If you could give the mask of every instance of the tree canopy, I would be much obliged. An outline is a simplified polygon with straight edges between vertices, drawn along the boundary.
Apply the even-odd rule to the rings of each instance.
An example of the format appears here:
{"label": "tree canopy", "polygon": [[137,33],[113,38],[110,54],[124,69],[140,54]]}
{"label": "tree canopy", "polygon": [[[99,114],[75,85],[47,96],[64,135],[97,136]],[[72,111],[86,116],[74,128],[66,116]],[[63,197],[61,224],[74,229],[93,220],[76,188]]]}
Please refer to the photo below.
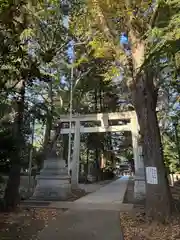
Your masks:
{"label": "tree canopy", "polygon": [[[156,167],[158,174],[158,185],[146,184],[146,195],[147,215],[156,218],[163,218],[171,214],[171,198],[167,180],[166,165],[174,172],[179,170],[180,152],[179,147],[179,101],[180,83],[179,85],[180,62],[180,4],[179,0],[142,1],[120,0],[96,0],[60,1],[50,0],[45,2],[41,1],[15,1],[7,0],[0,3],[0,128],[0,162],[1,170],[10,172],[4,199],[5,207],[14,208],[18,202],[21,168],[27,168],[31,150],[33,154],[33,163],[40,166],[45,157],[45,150],[51,138],[51,133],[62,114],[69,114],[70,84],[73,79],[73,113],[78,114],[135,110],[137,115],[140,128],[139,141],[142,145],[145,167]],[[102,152],[113,152],[113,145],[121,145],[124,137],[106,133],[104,134],[91,134],[83,135],[81,160],[86,165],[90,159],[96,158],[96,167]],[[67,50],[72,39],[74,43],[75,60],[72,64],[68,61]],[[59,140],[64,147],[63,154],[67,160],[67,151],[68,139],[66,135]],[[127,152],[123,154],[131,157],[131,149],[128,148]],[[110,157],[112,165],[114,153]],[[72,77],[72,66],[74,71]]]}

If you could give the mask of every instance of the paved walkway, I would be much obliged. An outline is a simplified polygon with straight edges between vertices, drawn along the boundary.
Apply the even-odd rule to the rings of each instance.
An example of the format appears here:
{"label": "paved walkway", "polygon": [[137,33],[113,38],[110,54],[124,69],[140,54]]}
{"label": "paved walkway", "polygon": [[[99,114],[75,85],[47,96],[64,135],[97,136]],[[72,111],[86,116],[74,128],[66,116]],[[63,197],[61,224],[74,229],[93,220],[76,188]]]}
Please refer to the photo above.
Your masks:
{"label": "paved walkway", "polygon": [[85,196],[77,200],[76,199],[76,203],[122,203],[123,201],[127,186],[128,178],[127,176],[124,176],[110,183],[105,186],[101,187],[99,190]]}
{"label": "paved walkway", "polygon": [[[79,240],[83,239],[88,240],[122,240],[122,233],[120,228],[119,205],[122,205],[124,195],[127,187],[128,177],[123,177],[101,188],[95,192],[89,194],[84,197],[79,199],[72,203],[66,203],[58,202],[51,205],[53,207],[61,208],[61,206],[69,206],[69,210],[61,215],[57,220],[53,222],[39,234],[38,239],[43,240]],[[112,206],[116,206],[113,210]]]}
{"label": "paved walkway", "polygon": [[119,212],[115,211],[111,211],[91,210],[69,210],[61,215],[56,221],[51,222],[51,224],[40,233],[37,240],[123,240],[120,227],[120,221]]}
{"label": "paved walkway", "polygon": [[48,207],[57,208],[80,209],[99,210],[114,210],[127,211],[131,209],[132,209],[133,205],[129,204],[123,204],[123,201],[127,186],[128,180],[128,176],[124,176],[102,187],[96,191],[89,194],[73,202],[52,202]]}

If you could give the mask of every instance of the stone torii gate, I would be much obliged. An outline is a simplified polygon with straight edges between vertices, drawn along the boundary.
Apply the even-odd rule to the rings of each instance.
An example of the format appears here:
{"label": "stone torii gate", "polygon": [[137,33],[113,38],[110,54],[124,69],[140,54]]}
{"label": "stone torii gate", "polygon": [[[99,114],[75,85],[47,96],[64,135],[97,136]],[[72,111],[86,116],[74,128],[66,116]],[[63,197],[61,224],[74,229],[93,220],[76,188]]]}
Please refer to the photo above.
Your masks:
{"label": "stone torii gate", "polygon": [[[139,126],[136,115],[135,111],[131,111],[127,112],[103,113],[92,114],[80,115],[74,115],[72,118],[72,126],[71,133],[74,134],[74,142],[73,155],[71,165],[72,172],[71,183],[74,188],[78,187],[79,167],[80,142],[80,133],[84,133],[113,132],[119,132],[130,131],[132,135],[132,143],[134,159],[135,169],[135,183],[134,188],[135,198],[143,198],[145,193],[145,182],[144,165],[142,155],[142,149],[139,143]],[[91,122],[98,123],[98,126],[92,127],[84,127],[82,123]],[[69,134],[70,129],[65,127],[65,124],[62,124],[61,133],[59,134]],[[127,120],[127,124],[116,125],[109,123],[114,121],[112,120],[120,121]],[[69,116],[65,115],[61,117],[61,123],[69,123]]]}

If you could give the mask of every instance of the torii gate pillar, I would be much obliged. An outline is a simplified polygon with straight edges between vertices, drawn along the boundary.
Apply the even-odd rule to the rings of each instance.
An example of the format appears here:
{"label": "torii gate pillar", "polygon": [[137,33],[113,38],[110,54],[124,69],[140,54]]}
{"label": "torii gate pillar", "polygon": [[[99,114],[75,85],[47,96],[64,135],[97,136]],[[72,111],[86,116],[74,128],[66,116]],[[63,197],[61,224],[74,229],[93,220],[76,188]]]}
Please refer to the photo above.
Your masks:
{"label": "torii gate pillar", "polygon": [[80,149],[80,121],[76,121],[75,128],[74,145],[73,154],[72,163],[72,167],[71,172],[72,170],[71,177],[71,187],[72,189],[76,189],[78,188],[79,172],[79,165]]}
{"label": "torii gate pillar", "polygon": [[[91,114],[76,116],[73,117],[73,121],[75,122],[75,128],[71,130],[75,135],[74,141],[73,158],[71,164],[72,175],[71,178],[71,184],[72,188],[78,188],[79,168],[80,141],[80,132],[88,133],[91,132],[115,132],[130,131],[132,134],[132,142],[134,159],[135,169],[135,174],[134,195],[135,199],[141,199],[145,197],[145,178],[144,165],[142,155],[142,149],[139,143],[139,126],[136,114],[133,110],[132,112],[126,112],[122,113],[118,112],[116,113],[107,113]],[[124,125],[118,125],[108,126],[108,120],[117,120],[119,119],[129,119],[131,122]],[[80,122],[86,122],[89,121],[101,121],[101,127],[84,127],[80,126]],[[61,134],[68,134],[70,129],[66,128],[61,129]],[[69,118],[66,116],[61,116],[61,120],[65,122],[69,122]]]}
{"label": "torii gate pillar", "polygon": [[134,115],[131,119],[131,125],[132,141],[133,151],[135,168],[134,187],[134,198],[137,199],[144,199],[145,197],[145,190],[146,192],[145,185],[145,175],[143,158],[142,153],[142,148],[139,144],[140,135],[139,134],[139,125],[137,119],[137,117],[134,113]]}

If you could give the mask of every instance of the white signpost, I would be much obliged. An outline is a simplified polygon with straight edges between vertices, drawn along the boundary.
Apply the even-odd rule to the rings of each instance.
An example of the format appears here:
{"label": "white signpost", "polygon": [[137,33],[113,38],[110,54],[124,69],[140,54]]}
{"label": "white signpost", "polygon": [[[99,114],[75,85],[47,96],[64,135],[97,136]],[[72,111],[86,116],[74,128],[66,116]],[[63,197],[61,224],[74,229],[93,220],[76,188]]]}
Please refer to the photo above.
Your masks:
{"label": "white signpost", "polygon": [[156,167],[146,167],[146,180],[148,184],[156,184],[154,185],[158,184],[157,169]]}

